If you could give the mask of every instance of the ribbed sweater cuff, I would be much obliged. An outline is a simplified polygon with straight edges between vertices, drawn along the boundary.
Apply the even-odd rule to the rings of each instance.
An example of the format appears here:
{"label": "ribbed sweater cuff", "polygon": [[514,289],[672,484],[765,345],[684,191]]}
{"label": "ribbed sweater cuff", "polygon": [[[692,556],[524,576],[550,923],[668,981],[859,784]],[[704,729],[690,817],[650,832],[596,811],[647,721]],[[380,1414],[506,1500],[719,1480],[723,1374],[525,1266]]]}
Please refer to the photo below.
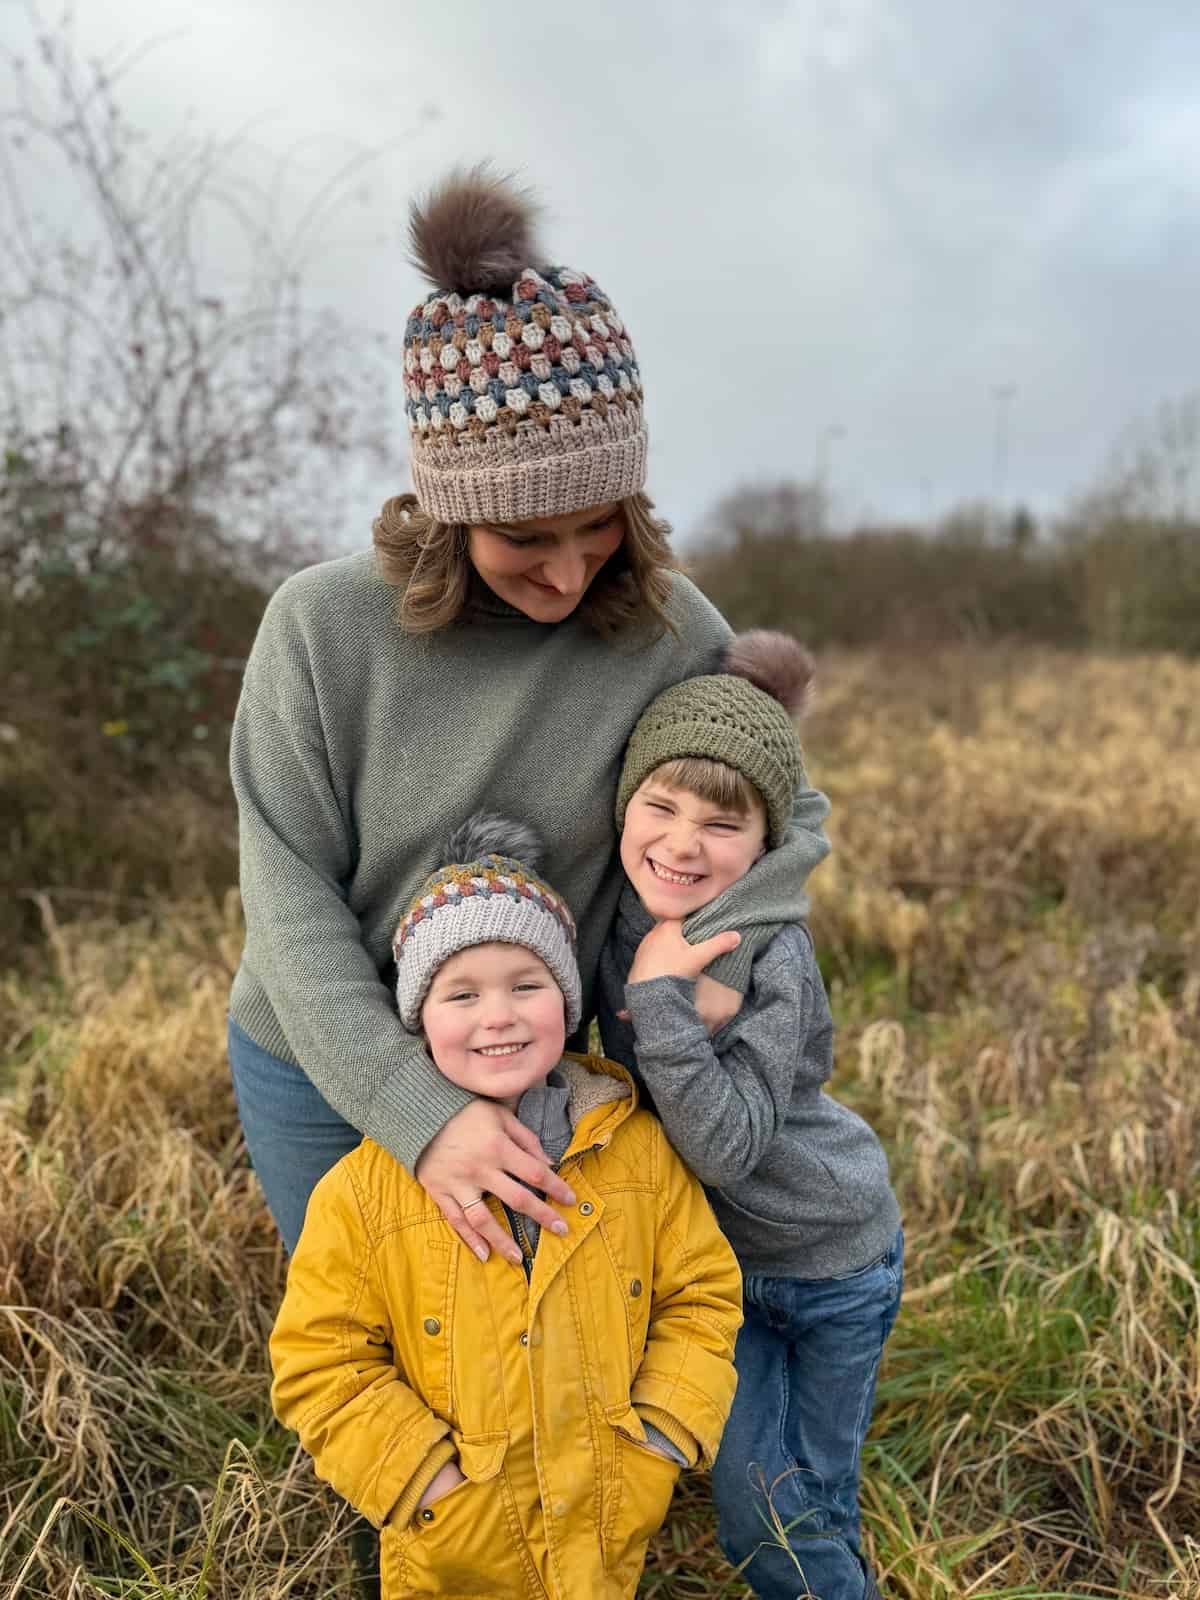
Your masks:
{"label": "ribbed sweater cuff", "polygon": [[653,1429],[662,1434],[682,1456],[681,1465],[694,1466],[699,1456],[699,1446],[694,1436],[671,1414],[655,1406],[640,1404],[634,1407],[647,1430]]}
{"label": "ribbed sweater cuff", "polygon": [[415,1515],[422,1495],[441,1468],[457,1456],[457,1450],[452,1439],[448,1436],[437,1442],[413,1475],[396,1505],[390,1519],[399,1527],[405,1527]]}
{"label": "ribbed sweater cuff", "polygon": [[363,1131],[386,1149],[414,1176],[417,1162],[426,1147],[452,1117],[472,1103],[473,1096],[442,1076],[421,1048],[417,1047],[412,1057],[406,1061],[382,1083],[370,1101]]}

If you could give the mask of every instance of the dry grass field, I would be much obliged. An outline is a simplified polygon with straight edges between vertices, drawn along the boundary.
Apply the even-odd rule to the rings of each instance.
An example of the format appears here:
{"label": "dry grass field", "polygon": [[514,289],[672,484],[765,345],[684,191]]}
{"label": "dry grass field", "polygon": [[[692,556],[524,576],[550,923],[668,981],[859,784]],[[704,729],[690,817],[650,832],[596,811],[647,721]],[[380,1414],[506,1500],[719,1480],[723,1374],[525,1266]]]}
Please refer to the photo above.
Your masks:
{"label": "dry grass field", "polygon": [[[814,926],[841,1029],[836,1089],[877,1125],[890,1150],[908,1233],[908,1292],[885,1367],[864,1479],[865,1530],[891,1600],[1089,1596],[1200,1598],[1200,667],[1164,657],[1116,660],[994,652],[909,660],[856,654],[822,662],[823,698],[804,735],[815,780],[832,796],[835,854],[814,878]],[[235,897],[224,903],[174,904],[137,923],[58,926],[47,903],[57,976],[11,983],[0,996],[0,1041],[8,1044],[0,1119],[0,1594],[6,1599],[309,1600],[353,1593],[338,1510],[268,1413],[264,1341],[284,1273],[281,1254],[240,1148],[223,1055],[223,1005],[240,938]],[[715,1550],[702,1477],[687,1479],[647,1571],[642,1593],[665,1600],[745,1594]]]}

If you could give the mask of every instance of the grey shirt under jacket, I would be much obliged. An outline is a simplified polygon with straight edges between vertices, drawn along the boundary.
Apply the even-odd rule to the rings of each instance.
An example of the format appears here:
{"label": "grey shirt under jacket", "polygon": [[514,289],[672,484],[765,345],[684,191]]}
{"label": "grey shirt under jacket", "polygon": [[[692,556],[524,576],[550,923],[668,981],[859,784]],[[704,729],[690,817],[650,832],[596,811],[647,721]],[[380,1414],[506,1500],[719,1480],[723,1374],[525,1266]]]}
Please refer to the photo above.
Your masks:
{"label": "grey shirt under jacket", "polygon": [[[694,1006],[694,982],[670,977],[629,984],[624,982],[639,944],[654,923],[627,884],[601,965],[598,1008],[605,1054],[627,1066],[661,1119],[673,1147],[705,1186],[717,1218],[745,1273],[820,1280],[856,1271],[887,1253],[901,1221],[883,1149],[867,1122],[822,1091],[833,1065],[833,1027],[828,1001],[807,927],[786,925],[755,955],[743,1005],[735,1017],[710,1038]],[[724,895],[705,908],[711,912],[725,901]],[[629,1022],[617,1018],[621,1008],[630,1012]]]}
{"label": "grey shirt under jacket", "polygon": [[[231,744],[231,772],[238,802],[245,947],[231,998],[231,1017],[262,1049],[300,1065],[330,1106],[412,1169],[425,1145],[472,1098],[440,1075],[396,1014],[390,970],[393,931],[428,873],[443,863],[446,838],[468,815],[483,808],[531,823],[547,844],[545,875],[568,901],[577,920],[585,1018],[590,1016],[595,972],[622,882],[612,818],[622,750],[641,711],[665,686],[712,669],[730,635],[726,622],[686,578],[674,574],[668,610],[679,633],[599,638],[575,615],[553,626],[533,622],[480,585],[462,622],[416,638],[399,625],[396,590],[379,576],[371,551],[312,567],[288,580],[270,600],[247,666]],[[803,916],[806,876],[829,850],[822,826],[829,805],[819,792],[803,789],[787,841],[759,864],[764,873],[728,911],[738,928],[745,904],[773,903],[780,923]],[[711,968],[724,982],[745,988],[754,941]],[[695,941],[722,929],[701,912],[685,926]]]}

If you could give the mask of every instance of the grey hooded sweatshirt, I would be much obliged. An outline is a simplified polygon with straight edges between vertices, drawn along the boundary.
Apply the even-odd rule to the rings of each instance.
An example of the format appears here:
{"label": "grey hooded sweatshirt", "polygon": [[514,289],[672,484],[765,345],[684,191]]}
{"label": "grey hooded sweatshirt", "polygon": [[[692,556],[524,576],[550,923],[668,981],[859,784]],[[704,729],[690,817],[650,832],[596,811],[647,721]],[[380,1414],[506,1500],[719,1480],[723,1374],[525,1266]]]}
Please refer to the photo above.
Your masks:
{"label": "grey hooded sweatshirt", "polygon": [[865,1121],[822,1091],[832,1072],[833,1029],[828,1000],[807,927],[787,924],[756,954],[743,1006],[711,1039],[694,1006],[694,982],[668,977],[628,985],[625,981],[640,942],[654,923],[627,884],[600,966],[599,1018],[605,1054],[629,1068],[662,1121],[671,1143],[706,1188],[718,1221],[746,1274],[818,1280],[855,1272],[883,1256],[894,1242],[900,1219],[883,1148]]}

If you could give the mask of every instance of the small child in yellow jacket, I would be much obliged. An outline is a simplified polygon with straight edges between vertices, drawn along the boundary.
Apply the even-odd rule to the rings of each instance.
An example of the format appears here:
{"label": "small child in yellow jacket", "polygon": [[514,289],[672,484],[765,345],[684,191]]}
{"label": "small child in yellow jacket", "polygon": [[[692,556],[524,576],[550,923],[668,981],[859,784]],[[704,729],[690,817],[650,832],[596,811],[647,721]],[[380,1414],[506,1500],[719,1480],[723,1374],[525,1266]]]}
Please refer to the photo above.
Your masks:
{"label": "small child in yellow jacket", "polygon": [[477,815],[448,844],[449,864],[430,877],[402,920],[394,942],[400,1015],[452,1082],[509,1105],[569,1178],[576,1197],[564,1237],[542,1230],[490,1197],[480,1199],[507,1221],[523,1250],[523,1272],[494,1254],[482,1263],[458,1238],[424,1190],[394,1158],[368,1138],[329,1172],[313,1192],[271,1342],[275,1412],[298,1433],[319,1474],[381,1530],[382,1600],[431,1595],[469,1600],[622,1600],[635,1594],[649,1539],[665,1518],[681,1466],[712,1462],[734,1394],[733,1349],[741,1318],[740,1271],[704,1197],[620,1066],[601,1058],[564,1055],[565,1037],[581,1020],[574,923],[564,901],[536,875],[537,841],[516,823]]}

